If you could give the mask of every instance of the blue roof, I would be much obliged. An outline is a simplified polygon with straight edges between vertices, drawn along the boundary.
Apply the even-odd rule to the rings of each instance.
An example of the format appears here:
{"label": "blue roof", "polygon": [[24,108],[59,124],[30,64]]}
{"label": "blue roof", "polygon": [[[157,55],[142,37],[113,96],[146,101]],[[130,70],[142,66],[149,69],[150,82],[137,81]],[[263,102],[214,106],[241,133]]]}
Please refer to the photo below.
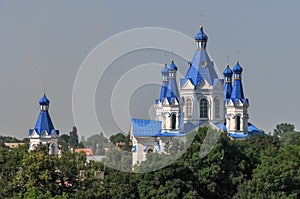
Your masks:
{"label": "blue roof", "polygon": [[154,137],[180,137],[185,135],[184,132],[175,131],[177,132],[175,132],[171,131],[173,132],[167,131],[160,131],[160,132],[154,135]]}
{"label": "blue roof", "polygon": [[[163,101],[165,97],[166,98],[168,99],[169,103],[172,103],[175,98],[179,101],[179,97],[180,99],[177,83],[175,77],[176,77],[174,74],[174,77],[170,77],[167,83],[167,88],[166,86],[166,82],[163,82],[161,93],[161,101]],[[170,65],[167,67],[171,70],[174,70],[176,74],[176,72],[177,68],[173,61],[172,61]],[[162,93],[164,93],[164,98],[162,94]]]}
{"label": "blue roof", "polygon": [[186,74],[185,79],[190,79],[194,86],[198,86],[202,81],[204,79],[211,85],[213,85],[213,80],[217,78],[218,79],[217,73],[216,72],[214,68],[214,64],[210,59],[206,49],[197,49],[194,56],[192,62],[191,60],[191,65]]}
{"label": "blue roof", "polygon": [[174,70],[176,70],[176,72],[178,68],[177,67],[174,63],[174,61],[172,59],[170,66],[169,64],[169,69]]}
{"label": "blue roof", "polygon": [[132,125],[132,127],[133,135],[137,137],[139,136],[142,137],[146,137],[153,136],[161,131],[162,126],[161,121],[150,120],[138,119],[132,119],[131,123]]}
{"label": "blue roof", "polygon": [[[248,123],[248,132],[246,133],[240,133],[226,132],[228,133],[230,137],[237,138],[245,138],[255,134],[259,134],[263,135],[264,133],[259,129],[251,123],[249,121]],[[218,123],[218,124],[215,125],[221,129],[219,130],[225,131],[227,130],[225,125],[223,124]]]}
{"label": "blue roof", "polygon": [[232,84],[230,83],[225,83],[224,86],[224,99],[230,99],[232,91]]}
{"label": "blue roof", "polygon": [[45,93],[41,99],[40,97],[39,104],[42,105],[49,105],[50,103],[50,102],[46,96]]}
{"label": "blue roof", "polygon": [[227,66],[223,73],[225,77],[232,77],[233,73],[233,72],[230,68],[228,64],[227,65]]}
{"label": "blue roof", "polygon": [[200,28],[199,33],[195,35],[195,40],[198,41],[207,41],[208,39],[207,35],[205,34],[203,30],[203,26],[200,26]]}
{"label": "blue roof", "polygon": [[248,133],[232,133],[228,132],[229,136],[233,138],[247,138],[249,136]]}
{"label": "blue roof", "polygon": [[[49,114],[48,110],[47,109],[45,110],[41,110],[39,115],[35,126],[34,129],[30,129],[29,132],[30,136],[32,134],[34,130],[40,135],[43,131],[47,131],[47,133],[51,135],[55,132],[58,134],[59,134],[59,131],[55,129]],[[46,97],[45,95],[39,100],[40,105],[49,105],[49,101]]]}
{"label": "blue roof", "polygon": [[251,123],[249,121],[248,126],[248,133],[252,135],[255,134],[263,134],[263,132]]}
{"label": "blue roof", "polygon": [[239,63],[238,61],[237,64],[234,66],[233,71],[236,76],[237,73],[237,77],[234,77],[234,79],[232,91],[231,96],[230,98],[234,100],[232,101],[237,101],[239,99],[243,101],[245,101],[241,78],[242,68]]}
{"label": "blue roof", "polygon": [[163,102],[163,100],[164,100],[166,96],[166,92],[168,88],[168,82],[167,81],[163,81],[162,84],[160,95],[160,101]]}
{"label": "blue roof", "polygon": [[132,122],[131,120],[133,135],[136,137],[173,137],[182,136],[184,135],[183,132],[177,131],[162,131],[161,121],[152,120],[138,119],[132,119]]}
{"label": "blue roof", "polygon": [[235,79],[233,85],[231,96],[230,98],[233,99],[244,99],[244,95],[243,90],[242,83],[241,79]]}
{"label": "blue roof", "polygon": [[165,92],[165,96],[168,100],[170,104],[175,98],[179,101],[179,93],[176,81],[174,78],[170,78],[172,79],[169,79],[168,86]]}
{"label": "blue roof", "polygon": [[219,82],[223,85],[224,84],[224,80],[222,79],[215,78],[213,81],[213,87],[216,87],[218,82]]}
{"label": "blue roof", "polygon": [[186,123],[184,123],[184,131],[187,133],[191,131],[198,130],[198,128],[206,122],[209,120],[207,118],[206,120],[194,121],[190,121]]}
{"label": "blue roof", "polygon": [[198,69],[191,65],[187,72],[185,79],[182,80],[182,84],[183,82],[182,86],[188,79],[189,79],[194,86],[196,86],[200,84],[202,82],[203,78],[199,72]]}
{"label": "blue roof", "polygon": [[162,70],[161,71],[162,76],[163,75],[167,75],[169,71],[168,66],[167,68],[167,63],[166,62]]}
{"label": "blue roof", "polygon": [[239,63],[239,62],[238,60],[236,64],[233,68],[233,72],[237,74],[243,73],[242,72],[243,70]]}

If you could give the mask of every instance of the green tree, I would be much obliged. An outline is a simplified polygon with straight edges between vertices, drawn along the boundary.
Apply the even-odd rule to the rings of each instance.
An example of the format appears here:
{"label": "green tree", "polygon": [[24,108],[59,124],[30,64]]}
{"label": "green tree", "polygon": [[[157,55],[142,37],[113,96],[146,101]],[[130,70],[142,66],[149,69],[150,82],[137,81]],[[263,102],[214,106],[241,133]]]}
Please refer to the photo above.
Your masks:
{"label": "green tree", "polygon": [[81,181],[79,180],[79,176],[80,170],[85,170],[86,158],[85,153],[83,152],[77,153],[73,153],[70,151],[65,151],[61,157],[62,158],[58,158],[57,171],[57,179],[60,183],[60,190],[61,192],[65,192],[69,194],[74,192],[79,189],[81,189]]}
{"label": "green tree", "polygon": [[118,133],[114,135],[113,135],[109,138],[110,142],[111,142],[115,145],[117,143],[122,142],[126,142],[126,137],[127,139],[126,135],[125,135],[122,133]]}
{"label": "green tree", "polygon": [[275,129],[274,130],[274,135],[280,136],[281,134],[286,132],[290,132],[294,131],[294,125],[287,123],[279,123],[281,124],[277,124]]}
{"label": "green tree", "polygon": [[108,146],[108,139],[102,134],[104,133],[99,133],[101,134],[96,134],[91,136],[84,142],[83,143],[85,147],[91,147],[94,155],[105,155],[105,150],[104,148]]}
{"label": "green tree", "polygon": [[252,179],[240,186],[236,195],[235,194],[235,198],[300,198],[300,174],[299,170],[300,162],[300,146],[296,145],[285,145],[279,149],[274,148],[270,148],[264,151],[261,158],[261,164],[254,170]]}
{"label": "green tree", "polygon": [[286,132],[281,134],[280,139],[279,139],[282,145],[291,144],[295,144],[300,142],[300,132],[290,131],[292,132]]}
{"label": "green tree", "polygon": [[69,147],[69,142],[70,136],[66,134],[61,134],[63,135],[60,135],[58,139],[57,144],[60,145],[63,151],[67,150]]}
{"label": "green tree", "polygon": [[35,187],[43,194],[49,191],[54,196],[59,190],[58,184],[56,183],[57,175],[56,169],[57,167],[57,157],[48,155],[48,146],[43,145],[39,145],[37,149],[26,154],[22,160],[20,165],[19,170],[16,174],[12,179],[8,185],[9,192],[17,193],[22,195],[27,192],[30,188]]}
{"label": "green tree", "polygon": [[29,143],[25,143],[25,144],[14,149],[9,149],[2,148],[0,145],[0,188],[1,186],[0,193],[0,198],[6,198],[11,197],[18,192],[16,191],[18,190],[14,190],[11,185],[16,175],[20,172],[22,167],[21,166],[22,161],[28,154]]}
{"label": "green tree", "polygon": [[70,133],[69,144],[70,148],[74,148],[73,149],[77,148],[79,142],[78,139],[77,129],[74,125],[73,128],[71,132]]}
{"label": "green tree", "polygon": [[120,142],[125,144],[122,148],[122,149],[127,151],[131,151],[131,147],[130,144],[131,140],[130,139],[130,135],[128,134],[129,135],[125,135],[122,133],[118,133],[114,135],[113,135],[109,138],[110,142],[114,144],[115,145],[117,144],[115,143],[120,143]]}

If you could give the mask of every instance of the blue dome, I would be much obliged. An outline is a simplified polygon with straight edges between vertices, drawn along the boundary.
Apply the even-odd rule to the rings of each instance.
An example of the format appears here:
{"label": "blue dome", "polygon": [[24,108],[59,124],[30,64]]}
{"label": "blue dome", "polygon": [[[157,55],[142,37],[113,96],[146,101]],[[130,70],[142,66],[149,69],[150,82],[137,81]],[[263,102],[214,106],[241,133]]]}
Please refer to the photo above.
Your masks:
{"label": "blue dome", "polygon": [[198,41],[207,41],[208,39],[207,35],[205,34],[203,30],[203,26],[200,26],[200,30],[198,34],[195,36],[195,40]]}
{"label": "blue dome", "polygon": [[169,69],[172,70],[176,70],[177,72],[177,66],[175,65],[173,59],[170,65],[169,64]]}
{"label": "blue dome", "polygon": [[165,64],[162,70],[161,71],[162,76],[163,75],[167,75],[169,70],[167,66],[167,63],[165,63]]}
{"label": "blue dome", "polygon": [[231,77],[233,73],[233,72],[230,68],[228,64],[227,65],[227,66],[223,73],[225,77]]}
{"label": "blue dome", "polygon": [[233,72],[236,74],[241,74],[243,70],[239,63],[239,60],[235,66],[234,65]]}
{"label": "blue dome", "polygon": [[50,101],[48,99],[45,94],[44,94],[42,98],[39,100],[39,104],[42,105],[49,105]]}

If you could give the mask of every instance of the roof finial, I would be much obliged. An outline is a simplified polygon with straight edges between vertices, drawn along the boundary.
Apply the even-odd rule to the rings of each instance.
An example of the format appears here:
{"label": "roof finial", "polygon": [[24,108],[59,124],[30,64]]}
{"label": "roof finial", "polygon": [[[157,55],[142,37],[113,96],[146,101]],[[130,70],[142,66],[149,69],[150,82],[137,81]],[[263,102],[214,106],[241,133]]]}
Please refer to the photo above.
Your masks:
{"label": "roof finial", "polygon": [[44,80],[43,89],[43,94],[46,95],[46,82]]}
{"label": "roof finial", "polygon": [[201,10],[200,15],[200,25],[201,23],[200,28],[203,28],[203,23],[204,25],[203,18],[203,14]]}
{"label": "roof finial", "polygon": [[164,60],[165,58],[164,63],[167,64],[167,55],[165,51],[164,53]]}
{"label": "roof finial", "polygon": [[229,53],[227,51],[227,58],[226,56],[227,60],[226,59],[227,62],[227,66],[229,66]]}
{"label": "roof finial", "polygon": [[237,63],[239,63],[239,55],[240,53],[238,48],[237,53]]}

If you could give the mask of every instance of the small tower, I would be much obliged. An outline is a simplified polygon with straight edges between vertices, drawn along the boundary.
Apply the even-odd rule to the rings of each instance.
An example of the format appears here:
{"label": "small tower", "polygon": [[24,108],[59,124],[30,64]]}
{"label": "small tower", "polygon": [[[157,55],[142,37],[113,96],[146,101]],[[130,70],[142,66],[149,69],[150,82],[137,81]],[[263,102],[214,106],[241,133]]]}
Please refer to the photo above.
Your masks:
{"label": "small tower", "polygon": [[29,130],[29,135],[30,143],[29,150],[33,150],[40,144],[49,144],[49,154],[52,155],[58,155],[58,147],[57,142],[59,135],[59,130],[55,130],[48,111],[50,102],[46,96],[45,93],[42,98],[39,101],[40,109],[40,113],[37,120],[36,124],[34,128]]}
{"label": "small tower", "polygon": [[180,95],[184,101],[183,106],[185,114],[184,123],[196,123],[205,121],[209,121],[213,123],[224,123],[225,107],[223,101],[223,80],[216,67],[213,60],[209,56],[207,49],[208,36],[204,33],[203,26],[200,26],[200,30],[195,36],[195,40],[197,47],[193,58],[190,63],[185,77],[180,80]]}
{"label": "small tower", "polygon": [[201,24],[199,33],[195,36],[195,40],[197,45],[197,48],[201,48],[205,49],[206,47],[206,46],[208,39],[207,35],[205,34],[203,30],[203,26]]}
{"label": "small tower", "polygon": [[244,98],[241,76],[243,70],[239,63],[239,61],[237,61],[237,62],[233,69],[234,76],[234,80],[232,90],[230,97],[231,98],[228,98],[230,91],[230,84],[228,80],[226,84],[226,78],[229,78],[230,74],[229,67],[226,68],[224,72],[225,78],[225,88],[224,92],[226,112],[226,128],[228,133],[231,134],[244,133],[248,133],[248,108],[249,104],[248,103],[248,99]]}
{"label": "small tower", "polygon": [[227,66],[223,73],[225,78],[224,79],[224,100],[230,99],[232,91],[232,77],[233,73],[229,66],[229,64],[227,64]]}
{"label": "small tower", "polygon": [[169,74],[169,70],[166,62],[165,61],[163,69],[161,70],[162,78],[162,85],[160,94],[160,98],[156,100],[155,101],[155,106],[154,104],[156,115],[156,120],[161,121],[162,119],[162,104],[166,95],[166,91],[168,86]]}
{"label": "small tower", "polygon": [[[172,61],[170,65],[166,68],[168,69],[167,71],[165,67],[162,72],[168,71],[168,79],[167,83],[166,80],[167,86],[165,90],[164,91],[164,95],[162,99],[161,97],[162,107],[162,131],[177,131],[181,128],[180,126],[182,122],[181,121],[180,102],[181,100],[179,96],[179,93],[176,80],[177,67],[174,63],[174,61]],[[162,90],[164,89],[164,79],[163,83]],[[164,75],[167,76],[164,72],[163,79]]]}

